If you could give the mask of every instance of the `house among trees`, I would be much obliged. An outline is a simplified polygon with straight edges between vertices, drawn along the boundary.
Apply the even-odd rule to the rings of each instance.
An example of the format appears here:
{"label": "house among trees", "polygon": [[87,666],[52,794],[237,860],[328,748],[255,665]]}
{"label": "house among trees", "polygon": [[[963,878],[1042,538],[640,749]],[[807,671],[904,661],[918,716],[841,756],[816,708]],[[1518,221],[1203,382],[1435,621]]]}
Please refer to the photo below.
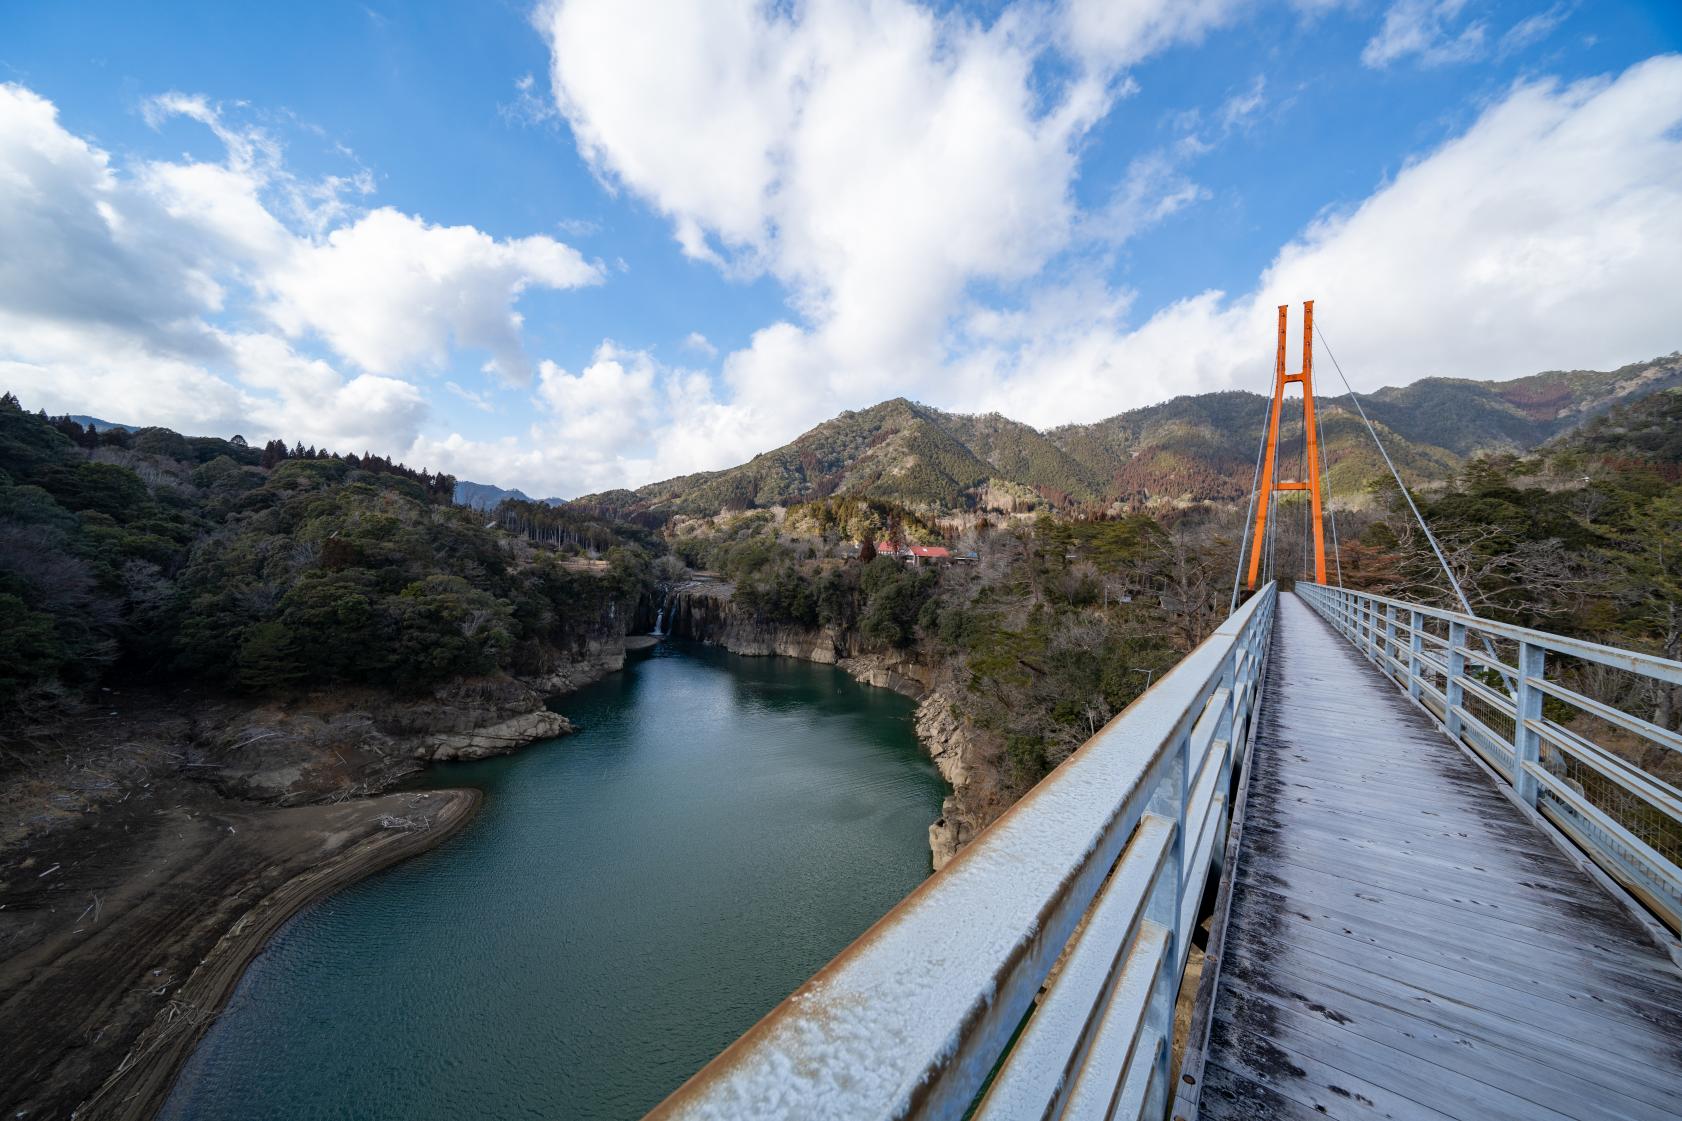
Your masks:
{"label": "house among trees", "polygon": [[886,556],[904,560],[909,565],[915,567],[938,563],[950,563],[954,558],[950,550],[943,546],[899,545],[889,541],[882,541],[874,543],[874,552],[876,556]]}

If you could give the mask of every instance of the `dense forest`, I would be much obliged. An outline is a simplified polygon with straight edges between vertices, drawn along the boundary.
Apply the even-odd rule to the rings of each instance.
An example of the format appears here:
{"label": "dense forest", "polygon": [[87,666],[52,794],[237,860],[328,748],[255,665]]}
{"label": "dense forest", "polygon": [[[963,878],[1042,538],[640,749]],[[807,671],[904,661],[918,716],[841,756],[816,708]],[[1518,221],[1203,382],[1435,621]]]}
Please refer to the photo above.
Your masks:
{"label": "dense forest", "polygon": [[949,667],[964,687],[963,717],[1004,745],[1011,773],[1003,778],[1018,792],[1039,779],[1205,636],[1225,613],[1238,521],[1231,511],[1203,511],[1180,518],[1170,528],[1143,514],[1079,519],[1044,514],[995,526],[984,521],[947,541],[965,561],[913,567],[896,557],[875,555],[874,543],[940,542],[944,528],[890,499],[828,498],[779,511],[749,511],[678,525],[672,547],[692,566],[711,569],[734,584],[734,608],[764,625],[830,628],[868,650],[900,649],[924,663]]}
{"label": "dense forest", "polygon": [[[507,499],[489,513],[454,505],[455,480],[365,454],[183,435],[162,429],[94,428],[26,411],[9,395],[0,402],[0,707],[27,711],[83,696],[104,681],[194,681],[239,694],[348,683],[412,692],[464,674],[542,672],[594,637],[627,631],[688,568],[713,570],[733,585],[736,609],[765,624],[832,629],[867,649],[900,649],[954,668],[967,687],[967,717],[1005,743],[1019,786],[1035,781],[1205,635],[1224,613],[1243,529],[1236,506],[1213,502],[1153,513],[1043,507],[1036,516],[940,518],[910,499],[832,493],[771,510],[738,503],[713,516],[671,518],[622,491],[567,505]],[[1478,613],[1677,658],[1682,646],[1682,390],[1632,399],[1526,454],[1475,455],[1445,481],[1414,494]],[[1351,585],[1449,606],[1448,585],[1392,482],[1367,477],[1368,500],[1342,510],[1336,568]],[[873,553],[877,543],[949,544],[968,562],[917,568]],[[949,418],[967,441],[997,455],[1014,430],[989,418]],[[1278,559],[1284,577],[1303,570],[1288,503]],[[849,422],[825,454],[844,456],[877,437]],[[948,479],[975,473],[956,452],[926,462]],[[1669,694],[1651,699],[1658,723],[1674,725],[1679,702]],[[1224,396],[1205,408],[1239,408]]]}
{"label": "dense forest", "polygon": [[[1671,390],[1627,404],[1527,456],[1507,454],[1474,458],[1442,488],[1417,494],[1422,514],[1440,540],[1450,564],[1477,614],[1676,658],[1682,654],[1682,390]],[[1378,487],[1388,509],[1359,530],[1346,555],[1350,576],[1366,585],[1425,602],[1451,603],[1439,564],[1391,488]]]}
{"label": "dense forest", "polygon": [[[74,699],[108,680],[151,682],[192,680],[221,689],[254,694],[301,686],[357,683],[413,691],[449,677],[497,671],[540,672],[570,648],[624,624],[649,595],[651,550],[646,537],[574,515],[569,522],[576,545],[543,549],[487,526],[484,514],[452,505],[455,479],[406,467],[374,454],[341,454],[274,441],[257,450],[240,439],[190,438],[160,428],[94,430],[74,420],[29,413],[9,394],[0,404],[0,709],[32,711]],[[606,562],[584,572],[568,565],[566,556],[588,550]]]}

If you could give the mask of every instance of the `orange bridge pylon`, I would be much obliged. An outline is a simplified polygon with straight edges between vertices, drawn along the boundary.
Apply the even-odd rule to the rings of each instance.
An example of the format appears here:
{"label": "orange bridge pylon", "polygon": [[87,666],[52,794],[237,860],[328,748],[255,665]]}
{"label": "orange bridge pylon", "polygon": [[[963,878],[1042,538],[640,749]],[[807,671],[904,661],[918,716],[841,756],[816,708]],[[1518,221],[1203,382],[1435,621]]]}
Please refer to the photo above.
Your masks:
{"label": "orange bridge pylon", "polygon": [[[1254,589],[1257,583],[1265,540],[1271,500],[1275,491],[1308,491],[1310,495],[1316,581],[1324,585],[1326,580],[1319,451],[1312,377],[1313,300],[1304,302],[1302,371],[1292,376],[1286,372],[1286,337],[1288,305],[1279,305],[1276,372],[1248,571],[1247,588]],[[1275,464],[1280,418],[1286,385],[1301,383],[1305,432],[1305,459],[1307,480],[1275,481]]]}

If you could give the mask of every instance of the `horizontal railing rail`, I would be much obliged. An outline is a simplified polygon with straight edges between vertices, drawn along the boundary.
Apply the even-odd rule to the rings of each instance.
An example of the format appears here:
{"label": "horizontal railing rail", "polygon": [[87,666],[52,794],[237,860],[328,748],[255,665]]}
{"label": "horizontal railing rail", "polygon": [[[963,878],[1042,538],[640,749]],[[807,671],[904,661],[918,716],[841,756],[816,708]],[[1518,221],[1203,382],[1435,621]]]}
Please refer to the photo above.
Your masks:
{"label": "horizontal railing rail", "polygon": [[[1298,582],[1297,593],[1444,726],[1449,735],[1472,750],[1511,785],[1518,796],[1546,818],[1673,930],[1682,931],[1682,791],[1627,758],[1631,748],[1663,757],[1682,752],[1682,735],[1560,682],[1561,667],[1586,664],[1639,678],[1662,690],[1682,685],[1682,662],[1436,608],[1330,586]],[[1593,735],[1622,740],[1624,754],[1598,743]]]}
{"label": "horizontal railing rail", "polygon": [[943,1118],[1112,1117],[1162,1117],[1169,1096],[1174,1007],[1207,877],[1223,858],[1235,761],[1256,715],[1277,596],[1271,583],[959,854],[652,1113],[657,1118]]}

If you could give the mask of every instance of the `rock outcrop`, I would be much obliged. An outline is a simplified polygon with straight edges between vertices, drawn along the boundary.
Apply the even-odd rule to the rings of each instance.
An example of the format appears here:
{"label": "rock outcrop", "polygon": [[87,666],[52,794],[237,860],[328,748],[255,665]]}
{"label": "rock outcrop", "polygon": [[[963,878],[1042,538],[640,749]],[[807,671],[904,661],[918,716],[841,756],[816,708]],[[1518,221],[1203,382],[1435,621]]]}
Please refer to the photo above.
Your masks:
{"label": "rock outcrop", "polygon": [[380,690],[353,688],[320,690],[250,706],[228,701],[202,704],[193,712],[193,765],[203,769],[198,773],[234,797],[283,804],[305,803],[342,793],[375,794],[430,762],[479,759],[502,754],[573,731],[571,723],[545,707],[549,698],[568,693],[622,668],[627,653],[623,637],[571,651],[555,651],[544,671],[521,679],[502,674],[445,681],[428,694],[400,699]]}
{"label": "rock outcrop", "polygon": [[576,729],[564,716],[545,710],[521,715],[493,725],[464,732],[440,734],[414,750],[414,758],[435,762],[480,759],[507,754],[538,741],[570,734]]}

